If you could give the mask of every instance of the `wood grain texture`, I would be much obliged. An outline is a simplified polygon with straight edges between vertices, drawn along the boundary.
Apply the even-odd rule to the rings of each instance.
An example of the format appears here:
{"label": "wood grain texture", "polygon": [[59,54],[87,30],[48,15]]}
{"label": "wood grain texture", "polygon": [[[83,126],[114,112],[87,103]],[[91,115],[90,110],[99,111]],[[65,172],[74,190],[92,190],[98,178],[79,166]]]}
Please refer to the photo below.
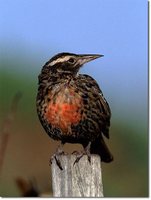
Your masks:
{"label": "wood grain texture", "polygon": [[59,156],[59,159],[63,168],[61,171],[57,165],[55,160],[53,160],[51,168],[52,172],[52,178],[53,196],[56,197],[103,197],[103,186],[102,181],[101,164],[100,157],[96,155],[91,155],[91,163],[89,163],[87,156],[83,156],[80,160],[79,162],[74,165],[73,166],[75,159],[76,161],[76,156],[74,155],[63,155]]}

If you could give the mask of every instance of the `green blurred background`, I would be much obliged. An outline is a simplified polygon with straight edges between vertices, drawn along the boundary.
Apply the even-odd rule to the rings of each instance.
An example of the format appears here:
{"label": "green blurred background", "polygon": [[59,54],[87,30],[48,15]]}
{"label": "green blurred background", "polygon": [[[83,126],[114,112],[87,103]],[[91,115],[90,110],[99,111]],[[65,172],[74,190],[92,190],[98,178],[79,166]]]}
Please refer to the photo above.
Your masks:
{"label": "green blurred background", "polygon": [[[98,82],[102,89],[104,94],[110,105],[112,111],[112,115],[110,133],[111,137],[107,142],[114,156],[114,161],[110,164],[103,164],[104,197],[148,197],[148,88],[148,69],[147,46],[147,1],[133,0],[122,1],[122,5],[120,0],[84,1],[79,0],[72,2],[68,0],[58,1],[37,1],[1,0],[0,27],[1,25],[0,42],[0,124],[2,126],[4,120],[10,110],[11,103],[14,96],[19,90],[23,95],[19,102],[17,111],[15,118],[11,127],[2,167],[0,173],[0,196],[7,197],[21,196],[21,192],[17,186],[15,181],[17,177],[21,177],[27,180],[35,178],[40,193],[51,193],[51,173],[49,164],[49,160],[59,142],[52,141],[46,134],[41,126],[37,117],[35,102],[37,90],[37,77],[40,72],[41,68],[50,57],[59,52],[66,51],[77,53],[101,53],[105,55],[103,58],[87,65],[82,71],[94,77]],[[70,151],[81,148],[80,145],[65,145],[65,150]]]}

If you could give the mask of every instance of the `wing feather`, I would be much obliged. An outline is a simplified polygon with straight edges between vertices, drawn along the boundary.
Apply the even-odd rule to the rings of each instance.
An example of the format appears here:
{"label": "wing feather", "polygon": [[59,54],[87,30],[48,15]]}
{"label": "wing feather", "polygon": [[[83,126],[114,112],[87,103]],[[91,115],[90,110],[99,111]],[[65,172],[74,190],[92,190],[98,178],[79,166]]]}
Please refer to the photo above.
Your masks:
{"label": "wing feather", "polygon": [[95,106],[94,110],[96,110],[97,120],[97,122],[100,128],[100,132],[102,132],[108,139],[109,137],[109,130],[111,114],[111,111],[108,103],[103,95],[103,94],[98,84],[97,83],[91,76],[87,75],[79,75],[78,78],[79,82],[78,87],[82,88],[82,89],[89,99],[90,101],[88,102],[92,104],[94,103],[93,107]]}

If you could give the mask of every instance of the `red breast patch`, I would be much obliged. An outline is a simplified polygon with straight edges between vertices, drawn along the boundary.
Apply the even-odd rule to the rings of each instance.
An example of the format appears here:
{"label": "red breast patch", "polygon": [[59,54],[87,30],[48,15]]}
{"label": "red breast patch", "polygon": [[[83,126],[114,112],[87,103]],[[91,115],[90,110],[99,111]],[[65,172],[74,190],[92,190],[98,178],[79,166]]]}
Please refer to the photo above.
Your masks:
{"label": "red breast patch", "polygon": [[65,93],[61,95],[61,93],[57,95],[55,102],[55,103],[52,101],[49,102],[47,106],[45,116],[48,122],[52,124],[52,125],[61,129],[64,133],[70,130],[71,124],[77,124],[81,119],[81,105],[82,107],[81,101],[82,103],[81,98],[80,99],[78,94],[78,96],[73,91],[71,92],[65,95]]}

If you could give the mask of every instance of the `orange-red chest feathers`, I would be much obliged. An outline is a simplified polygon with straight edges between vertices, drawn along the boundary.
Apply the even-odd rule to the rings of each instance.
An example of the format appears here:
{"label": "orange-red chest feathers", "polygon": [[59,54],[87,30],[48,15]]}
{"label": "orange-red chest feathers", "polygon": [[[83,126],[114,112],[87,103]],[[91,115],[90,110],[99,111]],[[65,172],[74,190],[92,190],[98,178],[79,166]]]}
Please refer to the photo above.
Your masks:
{"label": "orange-red chest feathers", "polygon": [[50,100],[47,104],[46,108],[45,117],[48,122],[49,123],[53,126],[60,129],[65,134],[70,134],[71,126],[72,124],[75,125],[79,123],[82,117],[82,105],[83,105],[81,96],[77,93],[75,91],[72,87],[64,87],[60,89],[62,90],[56,91],[50,91],[48,95],[49,100]]}

